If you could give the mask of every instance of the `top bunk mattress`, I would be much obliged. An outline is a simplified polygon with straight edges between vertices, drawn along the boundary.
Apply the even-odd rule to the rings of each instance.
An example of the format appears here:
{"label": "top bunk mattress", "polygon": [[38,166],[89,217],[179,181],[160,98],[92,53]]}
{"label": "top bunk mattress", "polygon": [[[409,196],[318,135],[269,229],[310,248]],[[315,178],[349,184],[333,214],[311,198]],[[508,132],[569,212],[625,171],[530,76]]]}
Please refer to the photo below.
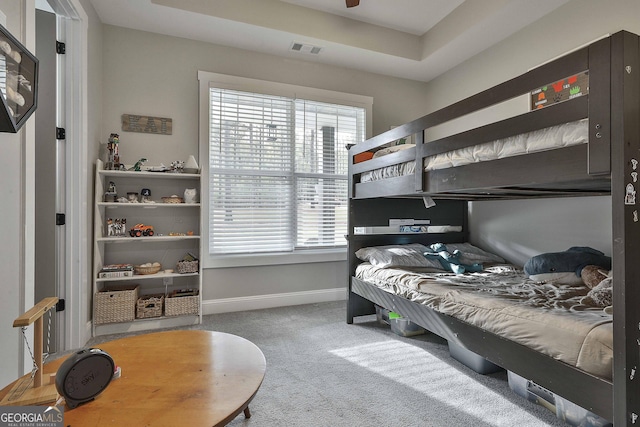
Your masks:
{"label": "top bunk mattress", "polygon": [[379,267],[366,262],[359,265],[356,270],[356,278],[380,288],[385,291],[424,305],[440,313],[451,316],[474,326],[518,343],[609,381],[612,377],[613,345],[612,316],[599,308],[584,305],[581,301],[589,290],[584,286],[565,285],[548,282],[536,282],[526,277],[521,270],[511,265],[501,264],[490,266],[480,272],[457,275],[452,273],[422,271],[423,267]]}
{"label": "top bunk mattress", "polygon": [[[474,163],[499,159],[576,145],[588,142],[588,118],[577,121],[571,122],[477,145],[463,148],[424,158],[424,171],[443,169]],[[360,182],[368,182],[415,173],[415,162],[411,161],[361,173]],[[380,150],[373,157],[378,157],[392,153],[398,150],[415,146],[409,143]]]}

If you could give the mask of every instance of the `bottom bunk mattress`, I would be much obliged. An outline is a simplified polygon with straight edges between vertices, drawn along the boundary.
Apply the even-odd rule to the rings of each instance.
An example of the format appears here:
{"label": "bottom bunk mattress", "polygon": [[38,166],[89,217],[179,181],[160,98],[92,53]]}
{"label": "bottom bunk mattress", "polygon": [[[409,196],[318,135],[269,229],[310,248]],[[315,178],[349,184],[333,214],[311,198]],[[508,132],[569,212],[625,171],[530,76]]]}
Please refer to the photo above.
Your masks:
{"label": "bottom bunk mattress", "polygon": [[526,277],[519,268],[509,265],[493,265],[479,272],[461,274],[427,271],[422,267],[383,267],[364,262],[356,268],[356,277],[385,291],[422,304],[443,314],[451,316],[474,326],[521,344],[606,380],[612,379],[613,344],[612,317],[601,309],[584,305],[581,301],[588,291],[587,287],[534,281]]}

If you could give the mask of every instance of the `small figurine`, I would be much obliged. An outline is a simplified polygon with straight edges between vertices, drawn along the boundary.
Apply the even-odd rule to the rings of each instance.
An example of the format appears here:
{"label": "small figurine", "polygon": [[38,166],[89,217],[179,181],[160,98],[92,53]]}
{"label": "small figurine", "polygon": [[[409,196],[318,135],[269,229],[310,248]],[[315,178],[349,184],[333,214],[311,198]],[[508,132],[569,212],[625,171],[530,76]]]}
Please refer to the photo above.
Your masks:
{"label": "small figurine", "polygon": [[118,237],[126,235],[126,218],[115,218],[117,219],[107,218],[107,235],[110,236],[118,236]]}
{"label": "small figurine", "polygon": [[153,201],[151,199],[151,193],[150,189],[146,188],[143,188],[141,191],[141,202],[144,203],[153,203]]}
{"label": "small figurine", "polygon": [[117,196],[117,192],[115,183],[112,181],[110,181],[109,184],[107,191],[104,194],[104,201],[107,202],[116,202],[118,198]]}
{"label": "small figurine", "polygon": [[147,160],[146,158],[142,158],[136,162],[133,167],[128,170],[132,171],[131,170],[135,171],[139,171],[143,170],[141,168],[143,165]]}
{"label": "small figurine", "polygon": [[119,135],[115,133],[111,133],[108,142],[109,158],[106,166],[108,170],[120,170],[121,168],[120,160],[119,155]]}
{"label": "small figurine", "polygon": [[171,163],[171,172],[178,173],[183,173],[184,165],[184,161],[178,160]]}
{"label": "small figurine", "polygon": [[126,218],[118,218],[120,219],[116,219],[116,227],[118,232],[117,235],[122,236],[124,236],[126,233]]}
{"label": "small figurine", "polygon": [[186,188],[184,192],[184,202],[188,204],[192,204],[196,203],[197,192],[196,188]]}

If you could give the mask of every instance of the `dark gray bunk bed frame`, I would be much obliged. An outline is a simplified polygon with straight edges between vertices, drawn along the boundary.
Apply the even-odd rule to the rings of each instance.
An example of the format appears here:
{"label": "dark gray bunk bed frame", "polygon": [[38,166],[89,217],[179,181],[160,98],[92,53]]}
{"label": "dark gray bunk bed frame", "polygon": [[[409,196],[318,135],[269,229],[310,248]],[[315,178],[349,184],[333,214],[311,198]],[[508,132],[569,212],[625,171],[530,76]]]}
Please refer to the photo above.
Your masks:
{"label": "dark gray bunk bed frame", "polygon": [[[354,317],[375,313],[375,304],[391,310],[506,369],[510,370],[595,413],[614,422],[616,426],[640,424],[640,258],[640,220],[635,197],[627,197],[627,185],[635,192],[640,185],[634,178],[640,159],[640,37],[621,31],[506,82],[349,148],[349,284],[347,322],[352,324]],[[424,306],[386,292],[354,277],[358,260],[354,254],[359,248],[396,243],[468,242],[467,219],[467,201],[545,197],[584,196],[610,194],[612,199],[612,248],[614,287],[614,358],[613,381],[599,378],[521,345],[432,310]],[[360,173],[413,159],[420,166],[426,156],[576,120],[589,118],[589,143],[522,156],[428,172],[417,166],[415,174],[360,184]],[[431,127],[499,103],[584,71],[589,72],[589,93],[561,103],[425,144],[424,132]],[[386,225],[389,218],[413,218],[430,218],[433,225],[463,225],[461,233],[363,235],[354,233],[354,227]],[[352,157],[410,135],[414,137],[417,147],[356,164]],[[437,205],[425,211],[422,196],[431,196]]]}

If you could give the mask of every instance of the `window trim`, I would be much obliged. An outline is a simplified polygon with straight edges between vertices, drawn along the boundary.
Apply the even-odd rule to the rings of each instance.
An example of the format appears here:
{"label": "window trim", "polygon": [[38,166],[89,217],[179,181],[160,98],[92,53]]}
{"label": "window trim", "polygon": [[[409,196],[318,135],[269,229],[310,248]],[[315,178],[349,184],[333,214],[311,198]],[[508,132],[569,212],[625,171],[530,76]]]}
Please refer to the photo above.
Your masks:
{"label": "window trim", "polygon": [[209,209],[209,164],[208,160],[209,144],[209,128],[210,114],[209,91],[210,87],[243,91],[329,103],[360,107],[365,109],[366,115],[365,134],[367,139],[372,135],[372,111],[373,97],[269,81],[241,77],[203,71],[198,71],[199,88],[199,160],[201,167],[201,207],[202,211],[200,228],[201,232],[201,260],[203,268],[217,268],[268,265],[343,261],[347,259],[346,248],[316,249],[304,249],[291,252],[266,254],[211,255],[208,251],[209,221],[207,220]]}

